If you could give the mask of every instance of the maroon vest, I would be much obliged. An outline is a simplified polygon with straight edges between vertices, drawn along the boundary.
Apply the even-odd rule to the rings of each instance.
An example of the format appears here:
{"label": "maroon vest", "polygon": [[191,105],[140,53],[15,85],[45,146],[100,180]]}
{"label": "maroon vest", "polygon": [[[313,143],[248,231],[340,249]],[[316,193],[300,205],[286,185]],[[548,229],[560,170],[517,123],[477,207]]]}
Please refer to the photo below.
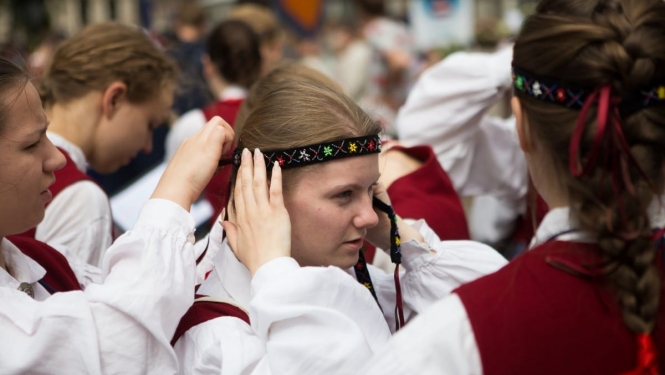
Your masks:
{"label": "maroon vest", "polygon": [[13,235],[6,238],[13,244],[25,255],[33,259],[46,270],[46,274],[40,282],[50,293],[72,291],[81,289],[80,285],[66,258],[61,253],[44,243],[27,237],[22,235]]}
{"label": "maroon vest", "polygon": [[[242,320],[250,325],[249,316],[241,309],[228,303],[212,301],[195,301],[182,318],[174,334],[171,344],[173,347],[179,339],[190,329],[195,326],[216,318],[223,317],[234,317]],[[196,298],[205,297],[201,295],[197,295]]]}
{"label": "maroon vest", "polygon": [[[621,309],[612,291],[597,277],[585,273],[584,265],[598,264],[600,259],[596,245],[570,242],[551,241],[526,252],[497,272],[460,287],[456,291],[464,305],[472,327],[481,358],[484,375],[508,375],[531,374],[548,375],[573,374],[622,374],[635,368],[637,363],[636,335],[625,326],[621,314]],[[665,288],[662,288],[657,324],[652,334],[661,368],[665,361]],[[561,268],[583,271],[577,277]]]}
{"label": "maroon vest", "polygon": [[[69,155],[65,150],[58,148],[64,156],[66,160],[65,166],[59,170],[55,171],[54,174],[56,179],[53,185],[50,186],[49,189],[53,197],[54,198],[67,187],[79,181],[94,181],[86,174],[80,171]],[[35,238],[36,228],[33,228],[21,234],[30,238]],[[46,207],[50,204],[51,201],[47,202]]]}
{"label": "maroon vest", "polygon": [[[228,186],[232,169],[232,166],[225,166],[219,173],[214,176],[204,190],[205,196],[214,208],[215,214],[213,217],[213,222],[221,211],[226,205],[228,199],[227,194]],[[229,100],[219,101],[210,105],[202,110],[207,122],[215,116],[219,116],[227,122],[233,128],[239,110],[243,101],[242,99]]]}

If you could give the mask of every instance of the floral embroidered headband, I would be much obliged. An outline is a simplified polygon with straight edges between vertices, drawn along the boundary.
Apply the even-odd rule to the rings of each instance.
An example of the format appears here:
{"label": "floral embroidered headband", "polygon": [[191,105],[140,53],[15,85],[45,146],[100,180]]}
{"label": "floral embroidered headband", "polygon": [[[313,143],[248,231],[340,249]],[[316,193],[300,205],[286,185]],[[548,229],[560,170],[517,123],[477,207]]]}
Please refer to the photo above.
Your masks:
{"label": "floral embroidered headband", "polygon": [[[523,69],[517,67],[513,65],[513,72],[512,76],[515,89],[534,98],[553,103],[565,106],[572,109],[582,109],[585,103],[594,90],[585,89],[574,85],[570,85],[561,81],[535,75]],[[618,108],[622,115],[629,115],[643,108],[659,104],[665,104],[665,83],[653,85],[647,89],[627,94],[622,96]]]}
{"label": "floral embroidered headband", "polygon": [[[273,151],[262,151],[268,168],[272,168],[275,162],[279,163],[280,167],[284,169],[306,166],[307,165],[350,157],[378,153],[381,151],[381,138],[377,135],[370,135],[361,137],[349,138],[340,140],[305,146],[290,149]],[[233,154],[233,158],[228,160],[223,160],[220,165],[233,163],[236,167],[240,167],[242,150],[237,149]]]}

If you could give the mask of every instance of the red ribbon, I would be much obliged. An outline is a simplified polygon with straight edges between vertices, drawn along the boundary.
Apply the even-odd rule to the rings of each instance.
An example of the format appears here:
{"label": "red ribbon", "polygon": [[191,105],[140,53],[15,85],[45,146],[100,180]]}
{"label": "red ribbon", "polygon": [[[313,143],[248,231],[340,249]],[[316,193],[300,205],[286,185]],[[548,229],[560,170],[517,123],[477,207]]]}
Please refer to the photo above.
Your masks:
{"label": "red ribbon", "polygon": [[637,350],[637,365],[633,370],[620,374],[623,375],[659,375],[658,367],[657,354],[653,340],[650,334],[646,333],[641,333],[636,336]]}

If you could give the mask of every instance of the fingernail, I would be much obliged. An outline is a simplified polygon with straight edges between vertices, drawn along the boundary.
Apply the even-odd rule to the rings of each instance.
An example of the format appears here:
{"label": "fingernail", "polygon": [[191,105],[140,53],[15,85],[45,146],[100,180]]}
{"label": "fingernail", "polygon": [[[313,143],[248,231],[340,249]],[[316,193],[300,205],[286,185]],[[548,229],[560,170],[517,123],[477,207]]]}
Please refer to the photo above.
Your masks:
{"label": "fingernail", "polygon": [[255,148],[254,153],[254,157],[257,159],[261,158],[260,157],[260,152],[258,148]]}
{"label": "fingernail", "polygon": [[248,149],[244,147],[242,155],[244,157],[242,158],[247,158],[251,155]]}

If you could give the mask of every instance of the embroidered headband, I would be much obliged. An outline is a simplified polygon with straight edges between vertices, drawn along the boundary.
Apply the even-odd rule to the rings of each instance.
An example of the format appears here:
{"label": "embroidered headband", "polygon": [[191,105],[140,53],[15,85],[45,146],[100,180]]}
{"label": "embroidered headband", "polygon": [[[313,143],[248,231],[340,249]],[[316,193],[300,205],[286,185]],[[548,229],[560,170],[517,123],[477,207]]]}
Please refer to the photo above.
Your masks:
{"label": "embroidered headband", "polygon": [[[307,165],[350,157],[378,153],[381,151],[381,138],[377,135],[371,135],[360,137],[350,138],[293,148],[284,150],[270,151],[265,151],[261,150],[265,159],[267,168],[272,168],[275,162],[279,163],[280,167],[283,169],[306,166]],[[220,161],[219,165],[232,164],[239,168],[241,161],[242,150],[236,149],[233,154],[233,158]]]}
{"label": "embroidered headband", "polygon": [[[534,98],[561,105],[573,109],[582,109],[589,96],[593,93],[593,89],[590,90],[558,80],[545,77],[538,76],[518,67],[514,66],[512,76],[515,89]],[[633,113],[643,108],[659,104],[665,104],[665,82],[653,85],[647,89],[626,94],[621,97],[618,106],[620,113],[625,116]]]}

